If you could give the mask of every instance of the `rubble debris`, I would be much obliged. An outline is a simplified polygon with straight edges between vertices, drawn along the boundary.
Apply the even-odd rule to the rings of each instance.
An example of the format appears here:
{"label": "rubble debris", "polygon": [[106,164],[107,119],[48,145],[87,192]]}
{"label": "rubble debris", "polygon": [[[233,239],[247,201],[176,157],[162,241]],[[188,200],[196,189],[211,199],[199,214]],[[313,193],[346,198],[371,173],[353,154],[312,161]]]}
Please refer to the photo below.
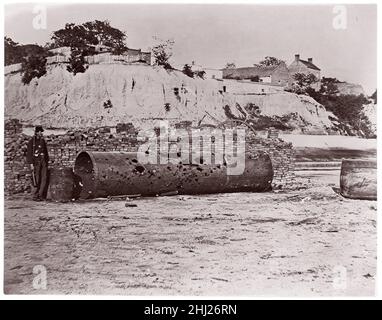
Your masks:
{"label": "rubble debris", "polygon": [[125,203],[125,207],[137,207],[137,204],[127,203]]}
{"label": "rubble debris", "polygon": [[308,225],[311,224],[317,224],[319,222],[318,218],[312,217],[308,218],[295,222],[292,222],[288,223],[288,225],[295,226],[306,224]]}
{"label": "rubble debris", "polygon": [[176,189],[175,191],[171,191],[160,193],[159,196],[169,196],[178,195],[178,191]]}
{"label": "rubble debris", "polygon": [[228,282],[229,282],[229,280],[222,278],[215,277],[211,277],[211,279],[219,281]]}

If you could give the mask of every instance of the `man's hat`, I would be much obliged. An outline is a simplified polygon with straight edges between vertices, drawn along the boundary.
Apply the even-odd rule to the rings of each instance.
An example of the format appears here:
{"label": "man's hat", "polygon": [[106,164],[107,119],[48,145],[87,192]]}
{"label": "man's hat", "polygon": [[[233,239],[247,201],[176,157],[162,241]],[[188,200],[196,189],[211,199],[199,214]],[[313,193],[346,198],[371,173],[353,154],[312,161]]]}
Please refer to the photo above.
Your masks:
{"label": "man's hat", "polygon": [[35,127],[35,133],[40,132],[44,132],[44,130],[42,126],[40,125],[39,125]]}

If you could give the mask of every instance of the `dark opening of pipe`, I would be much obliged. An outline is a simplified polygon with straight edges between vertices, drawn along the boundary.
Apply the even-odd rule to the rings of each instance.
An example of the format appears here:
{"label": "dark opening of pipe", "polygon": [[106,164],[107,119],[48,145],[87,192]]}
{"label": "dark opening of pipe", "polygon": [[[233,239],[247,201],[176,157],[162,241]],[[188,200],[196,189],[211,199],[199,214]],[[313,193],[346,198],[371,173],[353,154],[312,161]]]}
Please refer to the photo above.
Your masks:
{"label": "dark opening of pipe", "polygon": [[93,162],[88,152],[82,152],[76,157],[74,168],[74,172],[81,177],[82,182],[82,188],[81,192],[80,197],[84,199],[91,198],[93,195],[95,188],[95,172]]}

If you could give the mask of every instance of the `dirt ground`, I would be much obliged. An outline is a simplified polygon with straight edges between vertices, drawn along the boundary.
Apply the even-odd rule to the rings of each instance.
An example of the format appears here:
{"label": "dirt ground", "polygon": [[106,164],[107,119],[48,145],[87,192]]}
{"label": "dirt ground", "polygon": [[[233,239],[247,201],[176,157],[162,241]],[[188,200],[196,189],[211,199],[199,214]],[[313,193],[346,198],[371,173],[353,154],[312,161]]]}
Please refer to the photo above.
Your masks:
{"label": "dirt ground", "polygon": [[[299,190],[262,193],[219,194],[198,196],[178,196],[138,199],[127,203],[131,206],[125,207],[125,201],[94,201],[70,203],[34,202],[20,196],[5,200],[5,244],[4,289],[6,294],[112,294],[135,295],[180,295],[311,296],[374,295],[377,254],[376,223],[377,201],[353,200],[343,198],[331,189],[339,183],[339,171],[307,173],[298,177]],[[32,269],[38,265],[46,268],[47,289],[33,287],[33,282],[36,276]]]}

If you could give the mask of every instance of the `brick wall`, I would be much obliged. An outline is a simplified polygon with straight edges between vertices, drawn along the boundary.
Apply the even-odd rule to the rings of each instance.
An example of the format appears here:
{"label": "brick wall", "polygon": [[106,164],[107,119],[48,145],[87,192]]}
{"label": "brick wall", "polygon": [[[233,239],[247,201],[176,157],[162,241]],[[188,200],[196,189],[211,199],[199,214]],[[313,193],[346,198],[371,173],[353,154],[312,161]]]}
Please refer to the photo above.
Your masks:
{"label": "brick wall", "polygon": [[247,133],[247,145],[246,147],[249,152],[254,152],[258,151],[267,153],[271,158],[274,174],[272,185],[273,189],[284,189],[293,188],[295,181],[295,155],[293,147],[291,143],[288,143],[278,138],[278,132],[273,128],[271,128],[267,139],[257,137],[251,132]]}
{"label": "brick wall", "polygon": [[25,162],[26,144],[28,140],[26,136],[22,134],[22,126],[18,120],[5,121],[4,152],[4,182],[5,194],[12,193],[22,192],[26,189],[20,184],[25,183],[26,180],[31,178],[28,168]]}
{"label": "brick wall", "polygon": [[[69,167],[73,166],[76,155],[81,151],[85,150],[96,151],[137,151],[138,146],[137,141],[137,133],[130,123],[117,126],[115,133],[112,133],[110,128],[87,129],[70,132],[64,135],[45,135],[49,157],[49,167]],[[31,174],[29,166],[26,162],[27,143],[31,137],[22,133],[22,126],[18,120],[10,120],[5,122],[5,145],[4,170],[5,177],[4,181],[6,194],[25,192],[30,192],[31,188]]]}
{"label": "brick wall", "polygon": [[[138,141],[137,137],[137,133],[133,125],[129,124],[118,124],[115,130],[108,128],[91,128],[70,132],[63,135],[46,135],[45,138],[47,145],[50,159],[49,164],[50,167],[73,166],[76,155],[81,151],[85,150],[92,151],[127,151],[125,152],[137,151],[139,146],[142,142]],[[18,120],[8,120],[5,124],[5,153],[4,157],[5,181],[5,194],[11,194],[31,191],[31,176],[29,167],[26,162],[26,153],[28,140],[32,137],[22,134],[22,126]],[[291,144],[285,142],[278,138],[277,131],[271,129],[268,139],[261,138],[248,131],[246,137],[246,148],[247,152],[265,152],[269,154],[272,160],[274,172],[273,187],[276,189],[287,188],[293,185],[294,179],[294,152]],[[180,122],[177,127],[189,128],[189,124]]]}

